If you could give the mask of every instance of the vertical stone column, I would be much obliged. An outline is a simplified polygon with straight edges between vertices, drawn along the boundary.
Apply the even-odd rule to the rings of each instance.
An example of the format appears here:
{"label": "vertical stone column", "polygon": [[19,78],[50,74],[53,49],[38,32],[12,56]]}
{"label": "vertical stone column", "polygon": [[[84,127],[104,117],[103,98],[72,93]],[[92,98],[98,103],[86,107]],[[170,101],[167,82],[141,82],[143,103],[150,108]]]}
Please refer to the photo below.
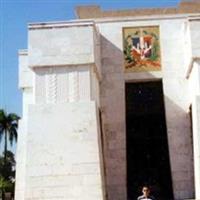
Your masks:
{"label": "vertical stone column", "polygon": [[200,199],[200,62],[198,59],[194,59],[191,66],[192,68],[189,78],[190,84],[190,90],[192,105],[192,114],[193,138],[193,143],[194,161],[194,173],[195,191],[195,195],[196,199]]}
{"label": "vertical stone column", "polygon": [[196,95],[193,101],[192,108],[193,114],[192,112],[193,124],[193,140],[194,158],[194,166],[195,184],[195,196],[197,200],[200,199],[200,95],[197,96]]}
{"label": "vertical stone column", "polygon": [[21,88],[22,92],[22,99],[23,105],[22,110],[23,120],[22,118],[19,122],[18,135],[18,140],[16,154],[16,159],[17,163],[16,170],[16,179],[17,183],[15,185],[15,199],[20,200],[25,200],[26,176],[26,160],[27,152],[25,151],[26,147],[27,129],[28,104],[33,103],[33,73],[30,68],[29,70],[28,63],[28,54],[27,50],[20,50],[19,53],[19,88]]}
{"label": "vertical stone column", "polygon": [[193,17],[189,18],[190,37],[192,57],[193,60],[191,64],[189,80],[191,85],[190,90],[192,104],[193,118],[193,139],[194,159],[194,169],[195,189],[195,195],[196,199],[200,199],[200,43],[196,41],[200,41],[200,33],[199,29],[200,25],[200,21],[199,17]]}
{"label": "vertical stone column", "polygon": [[112,43],[108,39],[101,35],[101,46],[102,64],[101,68],[102,72],[102,81],[100,87],[100,99],[102,115],[102,121],[104,141],[104,150],[105,162],[106,180],[107,196],[108,200],[127,200],[126,177],[126,130],[125,123],[126,125],[125,114],[125,89],[123,66],[122,60],[123,62],[121,51],[114,47]]}
{"label": "vertical stone column", "polygon": [[194,167],[194,179],[195,191],[195,195],[196,199],[200,199],[200,63],[198,59],[194,58],[193,59],[193,60],[188,71],[188,73],[187,77],[189,81],[190,91],[190,100],[192,107],[192,117],[193,143],[193,147]]}

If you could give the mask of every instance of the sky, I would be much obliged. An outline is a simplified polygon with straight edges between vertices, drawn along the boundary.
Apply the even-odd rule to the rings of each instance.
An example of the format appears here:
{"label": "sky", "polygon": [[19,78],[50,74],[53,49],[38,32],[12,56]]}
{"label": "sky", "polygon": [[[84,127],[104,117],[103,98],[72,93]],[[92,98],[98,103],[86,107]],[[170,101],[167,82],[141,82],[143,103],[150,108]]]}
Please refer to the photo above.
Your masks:
{"label": "sky", "polygon": [[101,6],[103,10],[116,9],[128,9],[135,8],[176,6],[181,0],[0,0],[0,109],[2,108],[9,112],[13,112],[21,116],[22,110],[22,94],[18,87],[18,49],[27,49],[27,24],[33,22],[62,21],[76,18],[75,17],[75,7],[79,5],[92,5],[96,4]]}

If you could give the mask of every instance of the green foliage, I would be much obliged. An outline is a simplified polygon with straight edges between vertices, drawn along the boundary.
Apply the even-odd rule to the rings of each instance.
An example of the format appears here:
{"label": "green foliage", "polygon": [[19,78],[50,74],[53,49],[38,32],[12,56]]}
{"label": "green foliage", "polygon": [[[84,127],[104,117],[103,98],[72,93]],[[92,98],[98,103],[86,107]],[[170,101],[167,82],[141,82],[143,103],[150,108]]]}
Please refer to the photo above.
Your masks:
{"label": "green foliage", "polygon": [[5,153],[4,151],[4,155],[0,156],[0,191],[3,199],[5,198],[4,196],[5,192],[11,192],[9,193],[14,194],[14,190],[15,176],[15,160],[14,155],[11,151],[7,151],[6,154],[6,161],[4,157]]}
{"label": "green foliage", "polygon": [[7,180],[12,181],[15,179],[15,163],[16,165],[14,155],[11,151],[7,151],[6,153],[7,157],[6,155],[6,161],[5,158],[5,151],[3,156],[0,156],[0,176],[1,176]]}
{"label": "green foliage", "polygon": [[19,116],[14,113],[10,113],[8,114],[2,109],[0,109],[0,143],[3,135],[4,137],[4,144],[5,160],[6,160],[7,145],[7,141],[8,139],[11,145],[12,145],[14,140],[16,143],[17,139],[17,135],[18,121],[20,118]]}
{"label": "green foliage", "polygon": [[12,146],[13,142],[13,141],[17,142],[17,132],[19,116],[14,113],[10,113],[8,114],[2,109],[0,109],[0,143],[4,135],[4,153],[0,158],[0,190],[4,198],[4,192],[9,192],[14,193],[14,189],[15,171],[15,161],[14,154],[11,152],[7,150],[7,142],[9,141]]}
{"label": "green foliage", "polygon": [[141,32],[137,31],[133,34],[135,35],[139,35],[139,33]]}
{"label": "green foliage", "polygon": [[132,46],[128,43],[128,39],[132,37],[130,35],[128,36],[127,37],[124,41],[124,50],[125,60],[129,63],[133,62],[134,60],[131,54],[131,52]]}
{"label": "green foliage", "polygon": [[4,200],[5,198],[5,194],[6,192],[10,192],[12,195],[14,192],[14,183],[7,180],[1,176],[0,177],[0,199]]}
{"label": "green foliage", "polygon": [[157,35],[153,33],[149,34],[156,39],[154,40],[157,40],[158,42],[159,39]]}
{"label": "green foliage", "polygon": [[143,32],[146,36],[148,33],[148,32],[144,30]]}
{"label": "green foliage", "polygon": [[158,42],[154,42],[153,48],[152,49],[152,53],[150,59],[150,60],[155,61],[158,59],[159,55],[159,46]]}
{"label": "green foliage", "polygon": [[12,191],[11,190],[13,186],[11,182],[7,180],[5,180],[1,175],[0,177],[0,189],[2,193],[4,193],[8,191]]}

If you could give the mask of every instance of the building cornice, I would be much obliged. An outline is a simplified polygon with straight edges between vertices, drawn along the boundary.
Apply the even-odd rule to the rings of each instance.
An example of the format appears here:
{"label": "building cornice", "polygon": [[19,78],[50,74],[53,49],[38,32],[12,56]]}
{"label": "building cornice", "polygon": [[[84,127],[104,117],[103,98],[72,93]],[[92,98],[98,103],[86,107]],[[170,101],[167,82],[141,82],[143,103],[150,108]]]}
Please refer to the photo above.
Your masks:
{"label": "building cornice", "polygon": [[87,66],[85,65],[91,66],[92,64],[92,66],[96,63],[92,62],[90,63],[80,63],[74,64],[72,63],[68,64],[70,63],[66,64],[56,64],[52,65],[46,64],[30,65],[28,66],[33,69],[39,68],[54,67],[52,66],[57,67],[70,67],[83,66]]}
{"label": "building cornice", "polygon": [[117,17],[109,18],[89,19],[82,19],[66,21],[62,21],[46,22],[42,22],[30,23],[28,26],[29,30],[42,29],[62,28],[71,27],[91,26],[95,26],[95,24],[102,23],[126,22],[135,21],[143,21],[162,20],[167,20],[186,19],[191,21],[194,20],[200,20],[200,14],[175,14],[171,15],[161,15],[145,16],[125,17]]}
{"label": "building cornice", "polygon": [[129,17],[122,17],[116,18],[118,17],[112,18],[108,18],[94,19],[95,23],[103,23],[118,22],[122,22],[139,21],[144,21],[161,20],[166,20],[187,19],[187,20],[190,19],[190,20],[195,19],[200,19],[200,14],[175,14],[173,15],[159,15],[145,16]]}
{"label": "building cornice", "polygon": [[45,29],[60,28],[71,27],[78,26],[82,27],[80,26],[94,26],[94,21],[90,20],[85,21],[77,20],[72,20],[68,21],[63,21],[47,22],[42,22],[30,23],[28,24],[28,28],[29,30],[40,29]]}

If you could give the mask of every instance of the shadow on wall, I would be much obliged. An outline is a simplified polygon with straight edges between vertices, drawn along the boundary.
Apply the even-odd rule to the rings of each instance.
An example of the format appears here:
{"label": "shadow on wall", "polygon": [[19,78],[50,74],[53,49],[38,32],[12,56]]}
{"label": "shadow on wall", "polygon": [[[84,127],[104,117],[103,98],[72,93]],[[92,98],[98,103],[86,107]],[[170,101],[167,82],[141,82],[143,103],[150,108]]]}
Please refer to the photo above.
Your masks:
{"label": "shadow on wall", "polygon": [[[161,80],[162,78],[159,72],[124,73],[123,51],[120,49],[101,34],[101,56],[102,78],[100,85],[100,101],[102,116],[102,120],[104,152],[106,184],[107,200],[118,200],[127,199],[127,182],[126,149],[126,115],[125,86],[125,82],[140,82]],[[169,150],[171,167],[171,171],[174,195],[174,199],[187,199],[194,198],[194,184],[192,139],[190,118],[190,114],[173,100],[173,96],[166,95],[166,90],[169,90],[168,85],[168,80],[166,79],[164,73],[163,79],[165,110]],[[166,67],[164,63],[162,67]]]}

